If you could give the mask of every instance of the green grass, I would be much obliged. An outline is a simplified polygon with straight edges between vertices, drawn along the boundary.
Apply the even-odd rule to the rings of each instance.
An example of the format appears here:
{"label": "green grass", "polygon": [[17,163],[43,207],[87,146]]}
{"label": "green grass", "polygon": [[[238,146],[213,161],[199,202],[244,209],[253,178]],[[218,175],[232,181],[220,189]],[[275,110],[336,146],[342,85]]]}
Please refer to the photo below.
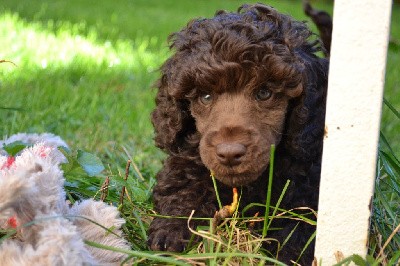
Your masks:
{"label": "green grass", "polygon": [[[3,0],[0,5],[0,59],[10,60],[16,64],[0,63],[0,138],[19,132],[51,132],[61,136],[73,149],[82,149],[97,154],[106,166],[105,174],[88,180],[82,171],[71,171],[68,175],[67,189],[72,200],[81,197],[100,197],[99,189],[106,175],[111,178],[107,201],[118,203],[122,185],[127,185],[129,198],[125,199],[121,213],[129,220],[125,228],[134,251],[146,252],[144,241],[152,206],[150,197],[155,175],[159,169],[164,155],[153,146],[153,131],[150,121],[150,113],[154,106],[154,91],[151,86],[158,76],[157,69],[168,56],[166,39],[169,33],[179,30],[192,18],[212,16],[219,9],[235,10],[243,1],[203,0],[170,0],[121,0],[117,2],[102,0],[79,0],[61,1],[39,0],[25,1]],[[383,243],[376,241],[381,234],[386,240],[398,222],[399,178],[400,172],[395,155],[400,154],[400,140],[397,136],[400,131],[400,120],[388,107],[384,105],[381,130],[391,145],[393,152],[382,141],[381,150],[389,153],[387,157],[381,152],[375,200],[373,236],[371,243],[371,254],[378,253]],[[388,57],[385,91],[385,97],[396,109],[400,110],[400,77],[399,73],[400,59],[400,5],[394,5],[392,19],[391,42]],[[302,20],[306,19],[302,11],[300,1],[275,0],[267,2],[279,10]],[[208,251],[224,250],[240,257],[239,253],[222,240],[216,250],[206,248],[203,255],[186,254],[188,256],[205,256]],[[125,165],[129,158],[136,164],[137,171],[132,167],[127,181],[123,181]],[[389,255],[395,253],[399,246],[400,240],[394,237],[387,249]],[[319,7],[332,12],[332,4],[329,0],[315,3]],[[218,254],[224,263],[231,259]],[[254,254],[260,249],[254,245]]]}

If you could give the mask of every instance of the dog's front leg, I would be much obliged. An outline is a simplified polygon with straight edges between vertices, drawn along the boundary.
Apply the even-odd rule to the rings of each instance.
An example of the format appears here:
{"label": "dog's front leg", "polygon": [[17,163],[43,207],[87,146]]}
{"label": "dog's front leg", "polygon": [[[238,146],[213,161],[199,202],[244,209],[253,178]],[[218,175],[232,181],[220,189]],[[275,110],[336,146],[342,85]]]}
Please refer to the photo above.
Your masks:
{"label": "dog's front leg", "polygon": [[[179,252],[183,251],[187,246],[192,235],[188,227],[188,217],[194,209],[194,217],[203,217],[208,218],[212,217],[217,209],[215,194],[209,172],[204,166],[200,166],[193,162],[188,163],[187,159],[173,157],[169,157],[164,164],[164,168],[157,174],[157,183],[154,189],[153,194],[155,209],[160,215],[169,217],[156,217],[152,222],[149,229],[148,246],[153,250],[161,250]],[[191,220],[189,226],[195,230],[197,225],[202,224],[207,224],[207,221]],[[176,164],[179,160],[179,165]]]}

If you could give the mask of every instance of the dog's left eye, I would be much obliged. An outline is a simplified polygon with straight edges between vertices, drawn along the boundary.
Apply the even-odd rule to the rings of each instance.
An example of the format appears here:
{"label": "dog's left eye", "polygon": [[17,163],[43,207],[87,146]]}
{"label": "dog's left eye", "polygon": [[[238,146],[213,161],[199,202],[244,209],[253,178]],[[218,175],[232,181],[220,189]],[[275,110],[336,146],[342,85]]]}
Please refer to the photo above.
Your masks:
{"label": "dog's left eye", "polygon": [[212,95],[208,94],[205,94],[200,96],[200,101],[205,105],[207,105],[211,103],[213,99]]}
{"label": "dog's left eye", "polygon": [[272,95],[272,94],[271,90],[264,88],[260,88],[262,89],[259,89],[255,95],[256,100],[259,101],[264,101],[269,99]]}

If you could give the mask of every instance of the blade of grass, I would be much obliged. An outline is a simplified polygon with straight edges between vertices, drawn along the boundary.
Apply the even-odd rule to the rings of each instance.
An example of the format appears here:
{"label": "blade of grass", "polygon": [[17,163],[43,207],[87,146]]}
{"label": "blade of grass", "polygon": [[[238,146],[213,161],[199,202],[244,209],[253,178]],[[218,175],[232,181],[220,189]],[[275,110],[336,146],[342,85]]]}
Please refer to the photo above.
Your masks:
{"label": "blade of grass", "polygon": [[214,258],[215,256],[219,258],[225,258],[234,257],[258,259],[267,261],[275,264],[276,265],[283,266],[287,266],[286,264],[278,261],[278,260],[261,255],[255,254],[236,252],[232,252],[230,253],[206,253],[198,254],[182,255],[178,257],[180,258],[201,259],[205,259]]}
{"label": "blade of grass", "polygon": [[[384,166],[387,173],[392,176],[400,176],[400,162],[395,158],[383,151],[380,151],[381,159],[383,159],[382,162],[384,162]],[[393,171],[394,169],[396,172],[395,174]],[[386,167],[389,165],[390,165],[390,167]]]}
{"label": "blade of grass", "polygon": [[276,205],[273,210],[272,216],[270,217],[272,217],[269,222],[268,227],[269,228],[271,224],[273,219],[275,216],[281,202],[290,183],[290,180],[287,180],[287,181],[278,200]]}
{"label": "blade of grass", "polygon": [[376,186],[377,193],[376,191],[375,195],[380,202],[383,206],[387,213],[394,222],[396,219],[396,214],[395,214],[387,201],[384,196],[385,194],[381,189],[379,186]]}
{"label": "blade of grass", "polygon": [[291,231],[285,239],[280,247],[280,249],[282,249],[288,241],[294,232],[297,228],[299,224],[298,222],[296,225]]}
{"label": "blade of grass", "polygon": [[142,237],[143,239],[147,239],[147,237],[146,230],[141,218],[138,213],[134,210],[132,210],[132,213],[134,216],[139,225],[139,227],[141,231]]}
{"label": "blade of grass", "polygon": [[392,239],[400,230],[400,223],[393,231],[384,244],[379,253],[377,257],[377,260],[381,255],[382,257],[383,252],[388,245]]}
{"label": "blade of grass", "polygon": [[[304,215],[293,212],[293,210],[298,209],[305,209],[303,208],[295,208],[290,210],[286,210],[279,208],[277,208],[280,212],[289,214],[292,216],[288,217],[280,215],[279,215],[273,218],[276,219],[286,219],[290,218],[302,220],[304,222],[308,223],[312,225],[316,225],[316,221],[306,217],[304,216],[312,213],[316,213],[310,210],[310,213],[304,214]],[[252,207],[258,206],[259,207],[263,207],[266,205],[259,203],[252,203],[248,205],[244,208],[247,210]],[[252,217],[243,217],[239,219],[250,219],[254,217]]]}
{"label": "blade of grass", "polygon": [[211,176],[213,183],[214,188],[216,195],[219,207],[219,209],[222,209],[222,203],[221,203],[217,187],[216,180],[214,176],[214,174],[212,171],[210,175]]}
{"label": "blade of grass", "polygon": [[19,107],[0,107],[0,110],[4,110],[17,111],[22,111],[25,110]]}
{"label": "blade of grass", "polygon": [[186,263],[172,257],[165,257],[170,253],[160,253],[156,254],[152,252],[137,251],[129,250],[122,249],[109,246],[94,242],[86,240],[84,241],[87,245],[105,250],[107,250],[122,253],[124,253],[128,255],[140,258],[145,258],[154,260],[160,262],[168,263],[174,265],[183,266],[187,266],[191,264],[187,263]]}
{"label": "blade of grass", "polygon": [[297,262],[298,262],[305,251],[314,239],[316,236],[316,232],[315,230],[308,240],[302,250],[299,256],[296,261]]}
{"label": "blade of grass", "polygon": [[393,113],[394,114],[400,119],[400,111],[399,113],[395,107],[393,107],[393,106],[390,102],[386,100],[386,98],[383,99],[383,100],[386,106],[388,106],[388,107]]}
{"label": "blade of grass", "polygon": [[393,256],[388,263],[388,265],[399,265],[400,263],[400,251],[396,251],[398,252],[395,252]]}
{"label": "blade of grass", "polygon": [[61,219],[68,218],[77,218],[86,220],[100,227],[105,230],[107,234],[112,234],[118,237],[122,237],[112,231],[112,229],[105,227],[102,225],[93,220],[83,216],[75,215],[57,215],[55,216],[50,216],[39,218],[19,226],[16,229],[12,230],[4,236],[0,238],[0,244],[6,239],[13,235],[14,234],[21,228],[29,227],[29,226],[40,223],[41,221],[45,221],[49,220],[63,218]]}
{"label": "blade of grass", "polygon": [[268,220],[269,216],[270,201],[271,199],[272,190],[273,172],[274,161],[275,149],[275,144],[271,145],[270,154],[269,173],[268,185],[267,192],[267,197],[265,207],[265,212],[263,229],[262,236],[264,238],[266,236],[269,224]]}
{"label": "blade of grass", "polygon": [[398,158],[396,156],[394,151],[388,141],[384,134],[381,131],[380,133],[380,139],[381,143],[383,143],[389,150],[392,156],[393,155],[396,159],[398,162]]}

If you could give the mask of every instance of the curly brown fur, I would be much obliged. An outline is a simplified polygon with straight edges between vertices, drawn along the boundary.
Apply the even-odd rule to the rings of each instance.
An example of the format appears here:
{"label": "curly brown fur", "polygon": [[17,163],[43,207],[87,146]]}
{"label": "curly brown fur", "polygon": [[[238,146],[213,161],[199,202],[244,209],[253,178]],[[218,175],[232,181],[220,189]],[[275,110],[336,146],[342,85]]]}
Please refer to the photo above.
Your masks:
{"label": "curly brown fur", "polygon": [[[224,205],[231,202],[231,186],[242,186],[240,209],[252,202],[265,203],[271,143],[277,145],[272,200],[275,204],[287,179],[292,181],[280,207],[284,209],[303,207],[317,208],[327,83],[328,61],[315,55],[321,48],[318,40],[310,41],[312,34],[304,23],[296,21],[265,5],[243,5],[237,13],[218,12],[214,18],[193,20],[181,31],[171,35],[173,54],[161,68],[162,75],[158,83],[158,93],[152,119],[156,134],[155,139],[156,145],[168,154],[162,170],[158,173],[156,186],[153,193],[156,211],[163,215],[188,216],[193,209],[196,217],[212,217],[217,209],[216,197],[209,174],[211,169],[218,180],[219,194]],[[186,225],[186,220],[155,218],[150,226],[148,244],[154,250],[182,251],[186,246],[191,235]],[[288,262],[297,258],[315,228],[301,221],[289,241],[279,253],[279,259]],[[282,242],[299,222],[285,219],[273,225],[284,229],[272,231],[267,236],[276,238]],[[313,257],[313,244],[306,251],[300,262],[310,266]],[[193,227],[200,223],[192,222]]]}

